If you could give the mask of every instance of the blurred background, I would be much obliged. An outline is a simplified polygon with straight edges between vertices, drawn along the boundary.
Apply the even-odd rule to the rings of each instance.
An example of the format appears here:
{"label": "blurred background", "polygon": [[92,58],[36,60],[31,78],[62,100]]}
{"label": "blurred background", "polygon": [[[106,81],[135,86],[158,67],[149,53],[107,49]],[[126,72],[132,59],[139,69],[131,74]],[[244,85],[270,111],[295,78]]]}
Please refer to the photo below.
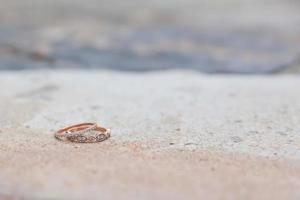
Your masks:
{"label": "blurred background", "polygon": [[103,69],[140,72],[158,70],[185,69],[208,73],[272,74],[277,73],[298,73],[300,68],[300,1],[296,0],[165,0],[128,0],[124,1],[106,0],[0,0],[0,70],[15,70],[52,68],[57,69],[71,68],[94,69]]}

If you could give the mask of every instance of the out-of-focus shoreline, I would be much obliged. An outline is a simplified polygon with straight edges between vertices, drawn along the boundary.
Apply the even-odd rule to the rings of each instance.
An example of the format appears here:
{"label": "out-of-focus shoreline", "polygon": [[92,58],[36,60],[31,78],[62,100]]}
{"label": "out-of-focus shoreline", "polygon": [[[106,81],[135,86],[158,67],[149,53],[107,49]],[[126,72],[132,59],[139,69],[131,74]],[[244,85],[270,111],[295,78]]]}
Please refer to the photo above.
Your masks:
{"label": "out-of-focus shoreline", "polygon": [[148,2],[132,0],[121,3],[117,1],[72,1],[68,0],[46,1],[41,2],[37,0],[23,1],[9,1],[1,0],[0,5],[0,70],[41,69],[73,68],[94,69],[110,69],[118,71],[155,71],[173,69],[182,69],[193,70],[206,73],[237,74],[256,74],[299,73],[300,44],[299,40],[300,30],[300,16],[299,12],[300,6],[297,1],[252,0],[240,1],[236,0],[224,1],[207,0],[169,1],[154,1]]}

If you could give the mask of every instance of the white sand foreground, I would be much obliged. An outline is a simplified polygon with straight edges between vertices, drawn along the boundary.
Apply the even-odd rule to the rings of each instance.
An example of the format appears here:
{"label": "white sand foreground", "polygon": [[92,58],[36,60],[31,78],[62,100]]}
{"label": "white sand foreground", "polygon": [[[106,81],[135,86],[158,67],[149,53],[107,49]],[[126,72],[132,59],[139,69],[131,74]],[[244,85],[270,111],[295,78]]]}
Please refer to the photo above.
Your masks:
{"label": "white sand foreground", "polygon": [[[0,199],[300,199],[300,94],[299,90],[300,80],[298,76],[212,76],[180,71],[141,73],[126,73],[103,71],[23,71],[18,72],[0,72]],[[79,144],[56,141],[52,135],[55,130],[64,126],[82,122],[97,122],[112,129],[112,137],[105,142],[92,144]]]}

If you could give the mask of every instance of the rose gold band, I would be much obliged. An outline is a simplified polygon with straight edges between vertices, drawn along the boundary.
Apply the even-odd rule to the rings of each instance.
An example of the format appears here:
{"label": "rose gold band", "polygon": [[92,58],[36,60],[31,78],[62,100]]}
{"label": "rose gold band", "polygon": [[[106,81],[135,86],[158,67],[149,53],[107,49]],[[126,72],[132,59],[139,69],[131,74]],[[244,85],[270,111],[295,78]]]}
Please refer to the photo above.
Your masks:
{"label": "rose gold band", "polygon": [[78,124],[66,127],[55,132],[55,137],[60,140],[65,140],[73,142],[89,143],[96,142],[100,142],[105,140],[110,137],[110,129],[107,129],[99,126],[95,123],[80,123],[82,124]]}

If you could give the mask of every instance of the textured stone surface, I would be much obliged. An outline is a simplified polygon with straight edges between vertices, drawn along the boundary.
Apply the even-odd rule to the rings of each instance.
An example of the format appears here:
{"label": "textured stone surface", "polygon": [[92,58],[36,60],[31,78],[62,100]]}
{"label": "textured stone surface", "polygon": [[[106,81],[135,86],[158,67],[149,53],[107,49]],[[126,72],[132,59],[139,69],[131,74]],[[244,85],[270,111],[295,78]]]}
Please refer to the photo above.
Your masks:
{"label": "textured stone surface", "polygon": [[[300,135],[300,95],[298,91],[300,80],[297,76],[276,76],[270,77],[254,76],[248,77],[234,76],[210,76],[181,71],[139,74],[102,71],[29,71],[25,72],[1,72],[0,77],[0,197],[6,199],[22,197],[26,199],[114,199],[118,198],[143,199],[299,199],[300,177]],[[53,132],[57,129],[70,124],[90,121],[97,122],[103,126],[112,128],[112,137],[102,143],[90,144],[77,144],[58,141],[54,139]]]}
{"label": "textured stone surface", "polygon": [[104,0],[98,1],[93,0],[81,1],[62,0],[48,1],[30,0],[26,1],[8,0],[0,0],[0,69],[57,68],[103,68],[128,71],[142,71],[168,69],[191,69],[211,73],[277,73],[283,71],[295,73],[299,71],[300,39],[300,5],[298,1],[292,0],[285,1],[275,0],[225,0],[221,1],[211,0],[205,0],[147,1],[131,0],[121,3],[116,0],[108,1]]}

